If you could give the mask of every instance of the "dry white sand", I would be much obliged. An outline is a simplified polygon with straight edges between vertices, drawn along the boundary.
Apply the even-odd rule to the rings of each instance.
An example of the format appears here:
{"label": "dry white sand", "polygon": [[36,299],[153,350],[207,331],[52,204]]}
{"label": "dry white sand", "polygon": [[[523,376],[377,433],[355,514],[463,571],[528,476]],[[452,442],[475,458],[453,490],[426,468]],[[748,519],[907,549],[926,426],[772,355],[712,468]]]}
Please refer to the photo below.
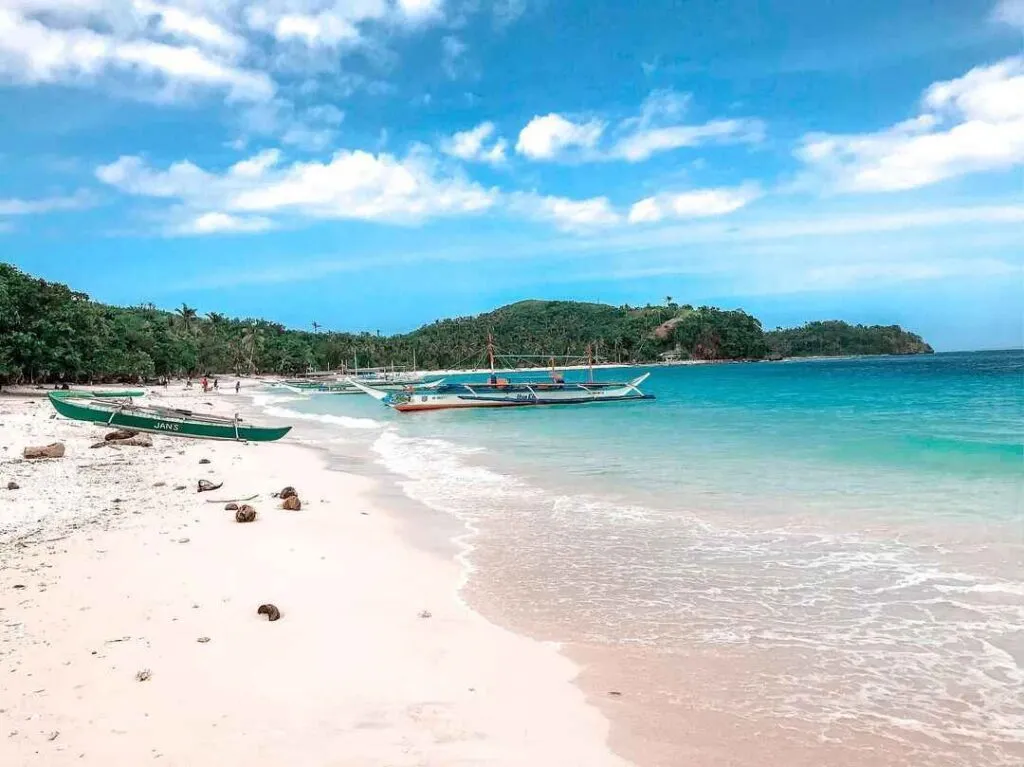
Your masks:
{"label": "dry white sand", "polygon": [[[607,723],[572,683],[576,668],[552,647],[501,630],[466,608],[455,594],[460,572],[456,563],[412,546],[399,534],[397,516],[373,504],[371,480],[326,469],[316,451],[290,443],[254,444],[207,442],[155,435],[153,447],[89,448],[107,429],[56,418],[46,399],[0,396],[0,765],[197,765],[394,767],[468,765],[625,767],[606,747]],[[174,388],[153,393],[197,409],[228,411],[231,398]],[[239,525],[217,500],[255,495],[257,522]],[[67,444],[66,458],[31,462],[20,459],[23,446],[60,440]],[[304,503],[301,511],[284,511],[270,494],[286,485],[295,485]],[[283,617],[272,624],[256,612],[265,601],[279,606]],[[197,479],[224,481],[220,491],[196,493]]]}

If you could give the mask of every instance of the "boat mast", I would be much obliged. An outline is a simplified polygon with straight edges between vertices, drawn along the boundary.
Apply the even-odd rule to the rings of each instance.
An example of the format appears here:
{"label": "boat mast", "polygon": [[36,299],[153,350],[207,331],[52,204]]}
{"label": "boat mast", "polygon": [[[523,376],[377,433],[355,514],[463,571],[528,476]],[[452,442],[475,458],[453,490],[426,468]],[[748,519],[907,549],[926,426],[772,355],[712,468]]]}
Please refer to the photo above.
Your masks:
{"label": "boat mast", "polygon": [[589,382],[593,383],[594,379],[593,368],[593,349],[591,344],[587,344],[588,370],[588,374]]}
{"label": "boat mast", "polygon": [[495,371],[495,360],[493,338],[492,334],[488,333],[487,351],[488,355],[490,371],[493,375]]}

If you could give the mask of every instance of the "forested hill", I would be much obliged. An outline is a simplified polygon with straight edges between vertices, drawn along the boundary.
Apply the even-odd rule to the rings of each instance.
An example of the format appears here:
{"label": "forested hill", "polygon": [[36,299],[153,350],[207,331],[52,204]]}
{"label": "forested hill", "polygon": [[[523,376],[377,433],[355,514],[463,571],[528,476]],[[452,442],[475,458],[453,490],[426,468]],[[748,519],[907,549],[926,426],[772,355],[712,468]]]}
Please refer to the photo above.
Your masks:
{"label": "forested hill", "polygon": [[173,313],[148,305],[123,308],[99,304],[63,285],[33,278],[10,265],[0,263],[0,381],[103,380],[218,372],[298,373],[310,369],[336,369],[358,360],[359,366],[418,366],[421,370],[480,366],[488,333],[493,335],[498,351],[523,355],[586,355],[589,345],[600,360],[640,363],[671,359],[727,360],[806,355],[924,353],[932,349],[917,336],[896,327],[866,327],[837,322],[812,323],[796,329],[764,332],[758,319],[742,311],[680,305],[667,298],[663,305],[639,307],[556,301],[523,301],[477,316],[436,321],[410,333],[391,336],[339,332],[311,323],[311,330],[288,330],[279,324],[255,318],[233,319],[214,312],[200,317],[195,309],[184,304]]}
{"label": "forested hill", "polygon": [[897,325],[887,326],[855,326],[839,321],[820,321],[808,323],[798,328],[774,330],[765,334],[765,339],[771,354],[779,356],[852,355],[867,355],[890,354],[895,355],[932,353],[933,349],[918,335],[904,330]]}

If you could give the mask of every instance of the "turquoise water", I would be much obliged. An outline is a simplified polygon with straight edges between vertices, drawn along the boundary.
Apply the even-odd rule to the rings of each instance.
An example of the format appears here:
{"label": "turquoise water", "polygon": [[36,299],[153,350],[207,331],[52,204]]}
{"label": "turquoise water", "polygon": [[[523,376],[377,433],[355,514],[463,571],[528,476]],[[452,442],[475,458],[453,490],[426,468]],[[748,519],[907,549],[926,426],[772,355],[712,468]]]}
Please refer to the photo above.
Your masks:
{"label": "turquoise water", "polygon": [[[656,368],[645,387],[657,401],[596,406],[397,414],[361,397],[324,397],[277,403],[278,412],[325,423],[338,444],[364,450],[397,477],[408,496],[452,515],[469,529],[470,596],[500,607],[509,621],[551,638],[607,649],[609,659],[645,647],[660,690],[670,679],[692,689],[681,659],[696,651],[712,654],[725,669],[699,699],[762,726],[803,728],[813,743],[871,739],[870,756],[844,764],[1020,765],[1024,754],[1024,353],[1014,351],[908,357]],[[662,710],[667,719],[681,715],[666,692]],[[602,379],[633,377],[635,370],[603,370]]]}

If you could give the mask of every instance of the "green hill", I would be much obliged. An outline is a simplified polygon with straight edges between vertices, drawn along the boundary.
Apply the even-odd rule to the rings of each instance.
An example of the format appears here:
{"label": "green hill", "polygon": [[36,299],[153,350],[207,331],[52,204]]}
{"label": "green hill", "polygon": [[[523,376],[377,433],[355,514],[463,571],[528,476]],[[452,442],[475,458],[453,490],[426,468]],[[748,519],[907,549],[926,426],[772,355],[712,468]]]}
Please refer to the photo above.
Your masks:
{"label": "green hill", "polygon": [[764,332],[759,321],[743,311],[674,304],[637,307],[561,301],[521,301],[481,315],[435,321],[410,333],[386,336],[363,333],[289,330],[279,324],[253,318],[233,319],[213,312],[202,318],[186,304],[173,313],[148,305],[123,308],[97,303],[61,284],[36,279],[7,264],[0,264],[0,380],[105,380],[216,372],[298,373],[310,369],[334,369],[357,362],[361,366],[417,366],[422,369],[475,367],[483,364],[487,336],[492,334],[498,351],[542,358],[549,355],[585,357],[589,346],[600,360],[642,363],[669,358],[715,360],[760,359],[773,355],[930,353],[931,348],[918,337],[897,327],[852,326],[841,322],[817,322],[795,329]]}
{"label": "green hill", "polygon": [[765,334],[765,340],[771,354],[784,357],[794,356],[867,355],[889,354],[894,355],[933,353],[933,349],[918,335],[909,332],[896,325],[888,326],[875,326],[853,325],[840,321],[811,322],[797,328],[775,330]]}

